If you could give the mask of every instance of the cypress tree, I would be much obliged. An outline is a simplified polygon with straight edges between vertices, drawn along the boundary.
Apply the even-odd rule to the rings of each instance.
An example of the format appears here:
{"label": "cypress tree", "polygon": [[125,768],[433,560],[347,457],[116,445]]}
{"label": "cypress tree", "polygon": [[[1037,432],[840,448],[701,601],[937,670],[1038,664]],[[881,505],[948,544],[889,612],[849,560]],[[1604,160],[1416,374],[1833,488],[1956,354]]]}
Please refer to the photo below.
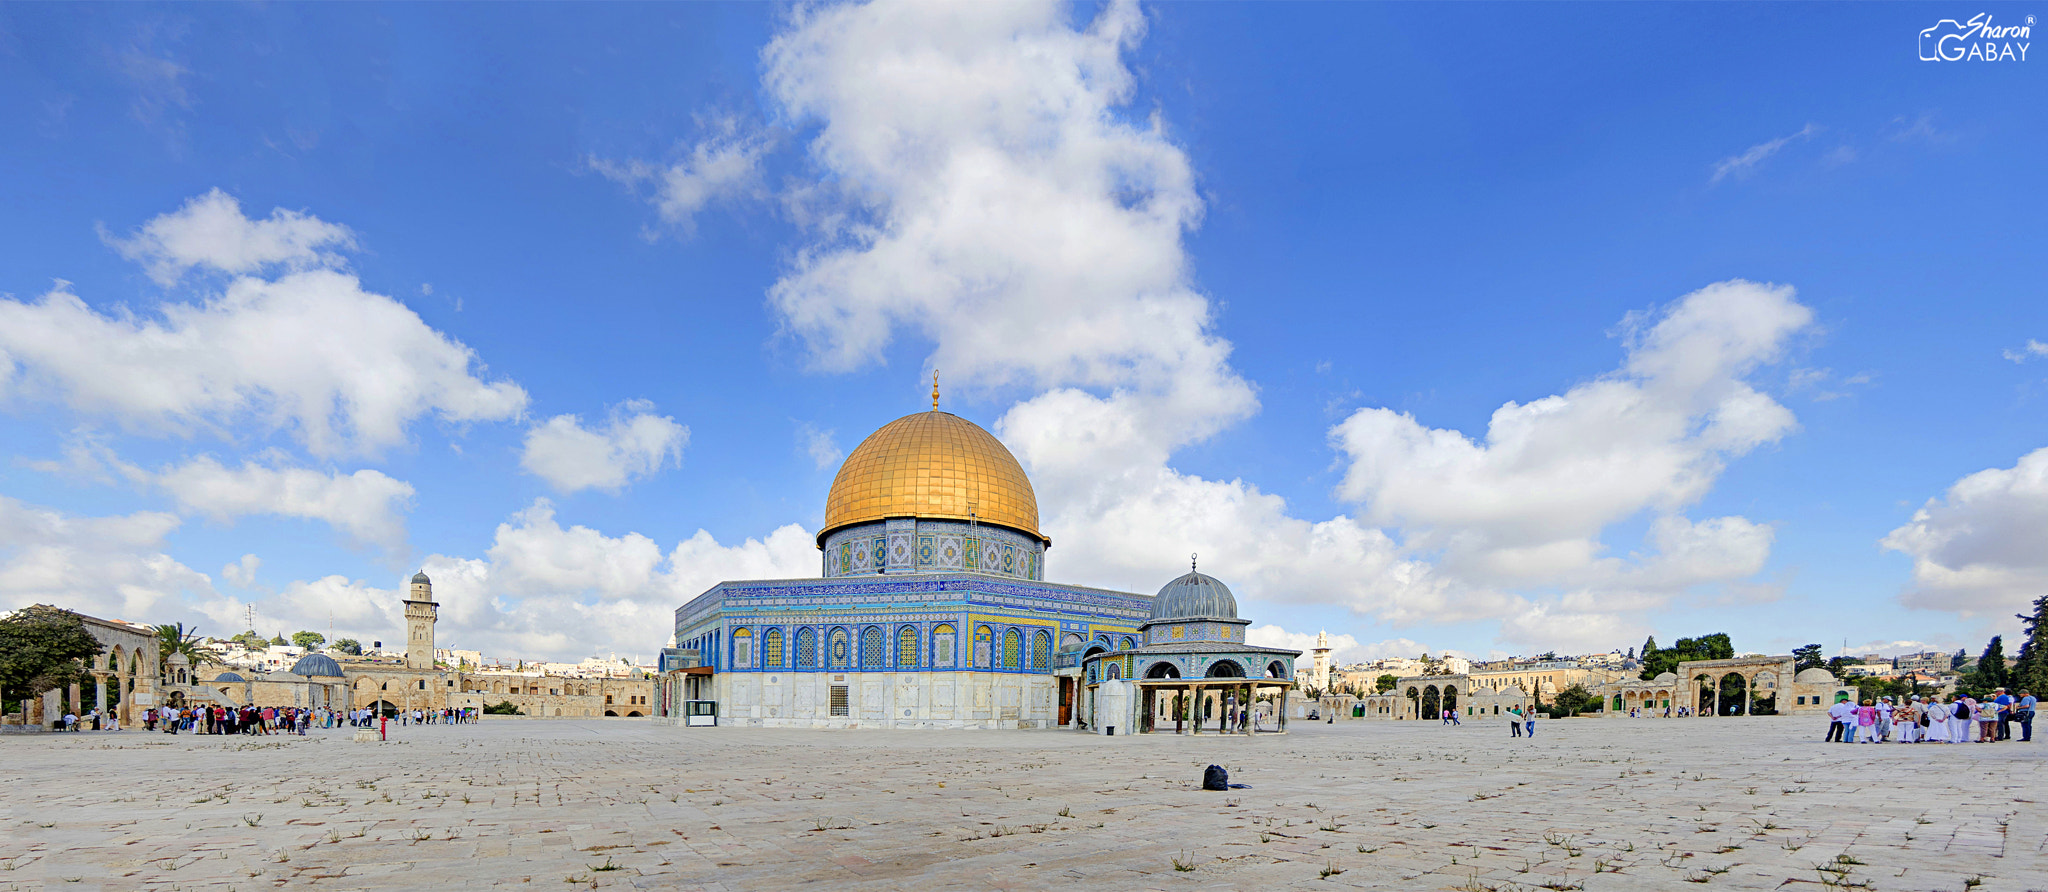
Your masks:
{"label": "cypress tree", "polygon": [[2002,645],[2002,636],[1992,636],[1972,673],[1974,680],[1984,693],[1988,694],[1995,689],[2007,686],[2007,670]]}
{"label": "cypress tree", "polygon": [[1652,635],[1647,637],[1642,647],[1639,658],[1643,666],[1640,678],[1646,680],[1653,680],[1658,673],[1656,657],[1658,652],[1654,636]]}
{"label": "cypress tree", "polygon": [[2032,615],[2022,614],[2017,617],[2022,620],[2026,636],[2021,645],[2017,662],[2012,671],[2008,686],[2018,690],[2027,690],[2038,694],[2048,694],[2048,594],[2033,601]]}

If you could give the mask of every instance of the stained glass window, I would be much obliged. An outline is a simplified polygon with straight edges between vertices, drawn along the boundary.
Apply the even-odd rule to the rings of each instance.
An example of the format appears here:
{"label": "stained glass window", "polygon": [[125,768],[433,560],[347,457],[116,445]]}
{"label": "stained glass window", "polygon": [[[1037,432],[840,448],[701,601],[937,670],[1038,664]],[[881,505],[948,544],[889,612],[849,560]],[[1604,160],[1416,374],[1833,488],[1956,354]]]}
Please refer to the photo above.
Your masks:
{"label": "stained glass window", "polygon": [[918,639],[917,630],[911,626],[905,626],[900,629],[898,634],[897,663],[898,668],[907,669],[915,668],[918,664]]}
{"label": "stained glass window", "polygon": [[1021,668],[1022,634],[1014,628],[1007,631],[1003,640],[1002,663],[1004,669],[1016,669]]}
{"label": "stained glass window", "polygon": [[1032,668],[1038,670],[1047,670],[1051,668],[1051,637],[1046,631],[1040,631],[1034,636],[1032,651]]}
{"label": "stained glass window", "polygon": [[764,633],[762,646],[763,668],[780,668],[783,661],[784,642],[783,633],[778,629],[769,629]]}
{"label": "stained glass window", "polygon": [[816,636],[813,630],[807,628],[799,630],[796,634],[796,669],[811,669],[816,667],[817,661]]}
{"label": "stained glass window", "polygon": [[883,642],[881,630],[875,627],[869,627],[863,631],[860,643],[860,665],[862,669],[883,669]]}

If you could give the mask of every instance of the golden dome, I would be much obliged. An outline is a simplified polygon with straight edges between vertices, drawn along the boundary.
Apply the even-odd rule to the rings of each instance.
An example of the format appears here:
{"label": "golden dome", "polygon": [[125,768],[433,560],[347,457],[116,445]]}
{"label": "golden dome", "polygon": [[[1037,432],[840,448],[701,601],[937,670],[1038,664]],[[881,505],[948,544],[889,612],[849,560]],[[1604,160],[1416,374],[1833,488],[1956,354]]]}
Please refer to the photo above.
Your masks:
{"label": "golden dome", "polygon": [[846,526],[900,516],[968,521],[971,511],[978,522],[1011,528],[1044,540],[1037,527],[1038,515],[1035,494],[1021,466],[1003,444],[978,425],[951,414],[935,410],[909,415],[890,422],[865,439],[844,461],[829,492],[824,525],[817,537],[821,545],[829,533]]}

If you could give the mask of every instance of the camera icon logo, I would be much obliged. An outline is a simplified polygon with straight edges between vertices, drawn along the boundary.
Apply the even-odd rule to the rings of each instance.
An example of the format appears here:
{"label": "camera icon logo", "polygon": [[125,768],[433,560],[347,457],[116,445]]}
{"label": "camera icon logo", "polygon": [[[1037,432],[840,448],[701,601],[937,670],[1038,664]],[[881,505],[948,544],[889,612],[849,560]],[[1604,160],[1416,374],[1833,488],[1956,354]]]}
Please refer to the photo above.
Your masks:
{"label": "camera icon logo", "polygon": [[1963,58],[1966,52],[1964,44],[1968,36],[1976,31],[1980,26],[1974,24],[1966,25],[1951,19],[1942,19],[1934,26],[1921,31],[1919,37],[1919,60],[1924,61],[1957,61]]}

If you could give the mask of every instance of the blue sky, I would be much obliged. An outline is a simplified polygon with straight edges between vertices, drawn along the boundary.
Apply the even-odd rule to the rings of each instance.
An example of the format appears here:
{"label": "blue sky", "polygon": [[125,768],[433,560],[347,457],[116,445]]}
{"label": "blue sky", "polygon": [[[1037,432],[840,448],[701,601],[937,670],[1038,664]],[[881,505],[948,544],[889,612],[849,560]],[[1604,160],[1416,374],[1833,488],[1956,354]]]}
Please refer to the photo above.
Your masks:
{"label": "blue sky", "polygon": [[1330,630],[1342,655],[1606,649],[1725,629],[1743,650],[1978,648],[2048,583],[2048,345],[2039,263],[2044,92],[2037,62],[1920,62],[1917,34],[1962,7],[1910,5],[1542,5],[791,6],[697,5],[12,6],[0,16],[0,499],[0,608],[48,600],[96,613],[238,632],[252,603],[260,627],[394,638],[397,589],[415,566],[435,574],[447,641],[508,656],[650,655],[674,606],[720,578],[807,575],[835,459],[884,422],[924,406],[930,369],[945,377],[947,407],[1003,436],[1039,485],[1054,580],[1152,591],[1197,550],[1276,644]]}

